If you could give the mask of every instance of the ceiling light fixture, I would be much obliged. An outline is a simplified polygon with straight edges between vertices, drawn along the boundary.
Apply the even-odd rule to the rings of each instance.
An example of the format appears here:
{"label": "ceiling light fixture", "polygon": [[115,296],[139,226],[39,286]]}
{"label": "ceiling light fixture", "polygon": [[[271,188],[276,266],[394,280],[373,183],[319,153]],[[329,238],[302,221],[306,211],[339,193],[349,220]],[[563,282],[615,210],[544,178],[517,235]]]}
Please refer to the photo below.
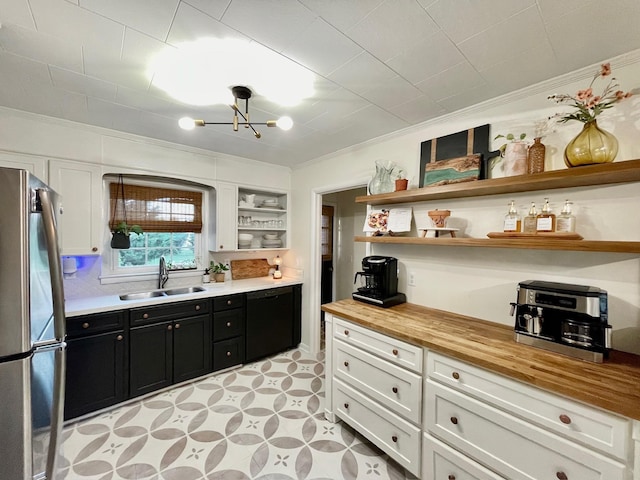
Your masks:
{"label": "ceiling light fixture", "polygon": [[[235,86],[231,88],[234,98],[234,103],[230,106],[234,112],[233,122],[209,122],[199,119],[193,119],[189,117],[184,117],[180,119],[178,123],[180,127],[186,130],[193,130],[196,126],[203,127],[206,125],[233,125],[233,130],[238,131],[239,122],[239,115],[242,119],[242,123],[245,128],[251,128],[256,138],[261,138],[261,133],[254,128],[254,125],[265,125],[268,127],[278,127],[285,131],[291,129],[293,125],[293,120],[289,117],[282,117],[277,120],[269,120],[266,122],[255,123],[250,121],[248,104],[252,94],[251,90],[245,86]],[[238,99],[245,100],[245,107],[243,114],[238,107]]]}

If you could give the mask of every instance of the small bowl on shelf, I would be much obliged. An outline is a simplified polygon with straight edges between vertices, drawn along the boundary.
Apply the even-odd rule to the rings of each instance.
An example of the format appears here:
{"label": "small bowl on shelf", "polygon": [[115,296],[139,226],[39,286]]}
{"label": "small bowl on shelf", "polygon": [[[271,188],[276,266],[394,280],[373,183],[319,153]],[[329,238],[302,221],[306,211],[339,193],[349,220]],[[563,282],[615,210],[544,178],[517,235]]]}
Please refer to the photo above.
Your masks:
{"label": "small bowl on shelf", "polygon": [[238,235],[238,239],[239,243],[251,243],[253,239],[253,235],[252,234],[240,233]]}
{"label": "small bowl on shelf", "polygon": [[266,240],[277,240],[278,238],[278,234],[274,233],[267,233],[263,235],[263,238]]}

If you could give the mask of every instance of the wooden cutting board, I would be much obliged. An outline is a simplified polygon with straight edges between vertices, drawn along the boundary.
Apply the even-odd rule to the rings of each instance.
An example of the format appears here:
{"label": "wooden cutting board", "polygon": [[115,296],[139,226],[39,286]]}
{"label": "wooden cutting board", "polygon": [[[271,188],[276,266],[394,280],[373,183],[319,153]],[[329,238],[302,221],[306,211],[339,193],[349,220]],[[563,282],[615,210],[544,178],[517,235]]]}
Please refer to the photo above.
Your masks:
{"label": "wooden cutting board", "polygon": [[269,270],[272,268],[269,264],[267,259],[261,259],[237,260],[231,260],[231,272],[233,280],[240,279],[244,279],[261,277],[269,275]]}

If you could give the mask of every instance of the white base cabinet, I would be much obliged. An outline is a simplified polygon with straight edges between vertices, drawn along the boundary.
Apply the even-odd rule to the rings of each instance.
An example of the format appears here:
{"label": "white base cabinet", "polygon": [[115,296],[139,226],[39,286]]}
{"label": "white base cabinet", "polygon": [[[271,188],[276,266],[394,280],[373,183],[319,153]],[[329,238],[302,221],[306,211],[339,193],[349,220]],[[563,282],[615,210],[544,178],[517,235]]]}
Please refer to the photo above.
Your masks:
{"label": "white base cabinet", "polygon": [[326,359],[326,418],[331,421],[343,420],[361,433],[411,473],[419,477],[421,466],[421,446],[423,349],[419,347],[389,337],[327,314],[325,318],[327,336],[326,343],[327,354]]}
{"label": "white base cabinet", "polygon": [[411,473],[426,480],[640,480],[640,458],[640,422],[571,400],[441,354],[415,346],[326,313],[326,418],[331,421],[343,420],[355,428]]}
{"label": "white base cabinet", "polygon": [[483,467],[469,458],[425,432],[423,439],[423,459],[422,478],[432,480],[506,480],[506,479]]}

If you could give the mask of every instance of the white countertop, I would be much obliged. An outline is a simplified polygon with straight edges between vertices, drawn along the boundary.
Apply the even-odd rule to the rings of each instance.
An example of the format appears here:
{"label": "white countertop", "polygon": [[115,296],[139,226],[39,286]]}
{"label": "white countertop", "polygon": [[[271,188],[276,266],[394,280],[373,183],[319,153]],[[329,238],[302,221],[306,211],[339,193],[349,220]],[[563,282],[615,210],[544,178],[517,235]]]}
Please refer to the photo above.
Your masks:
{"label": "white countertop", "polygon": [[[276,280],[269,276],[240,280],[231,280],[223,282],[198,285],[205,288],[205,291],[179,295],[156,297],[138,300],[120,300],[119,295],[114,294],[101,296],[89,297],[80,299],[66,300],[65,305],[66,316],[69,317],[151,305],[157,305],[195,299],[219,296],[293,285],[302,283],[300,279],[284,277]],[[126,293],[135,293],[146,290],[132,290]]]}

